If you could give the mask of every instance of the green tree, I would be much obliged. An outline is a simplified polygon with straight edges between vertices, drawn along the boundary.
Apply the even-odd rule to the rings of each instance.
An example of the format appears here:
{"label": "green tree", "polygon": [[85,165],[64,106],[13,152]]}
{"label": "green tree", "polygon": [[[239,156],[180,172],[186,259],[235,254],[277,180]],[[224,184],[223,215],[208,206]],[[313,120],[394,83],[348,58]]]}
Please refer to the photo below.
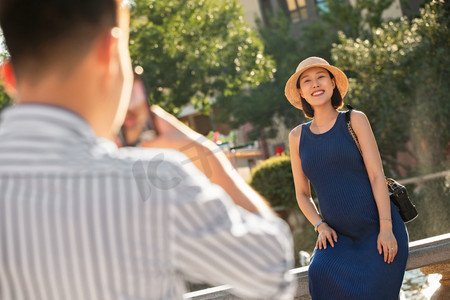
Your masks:
{"label": "green tree", "polygon": [[291,37],[290,30],[291,22],[284,14],[280,13],[270,19],[271,26],[265,26],[260,22],[258,23],[260,36],[264,44],[265,55],[272,57],[276,64],[276,69],[272,79],[264,82],[252,89],[248,89],[237,95],[219,97],[216,105],[219,109],[218,121],[227,121],[234,129],[248,121],[253,125],[254,131],[250,134],[250,138],[255,139],[260,135],[263,129],[268,129],[269,137],[273,136],[276,132],[276,125],[273,117],[276,115],[280,116],[291,126],[297,123],[299,118],[302,118],[301,113],[296,109],[292,107],[284,97],[284,85],[286,80],[295,68],[298,63],[298,51],[299,49],[297,41]]}
{"label": "green tree", "polygon": [[311,56],[318,56],[324,58],[331,62],[331,53],[332,45],[339,42],[338,32],[343,32],[346,36],[354,38],[370,37],[371,29],[380,27],[383,21],[382,14],[393,2],[393,0],[357,0],[353,5],[346,1],[326,0],[326,9],[318,7],[319,20],[310,22],[306,24],[299,23],[301,27],[299,30],[301,33],[298,40],[299,50],[302,59]]}
{"label": "green tree", "polygon": [[229,96],[237,93],[245,86],[255,86],[271,78],[273,66],[271,60],[263,54],[263,46],[256,33],[252,31],[244,20],[242,6],[238,0],[170,0],[166,1],[144,0],[135,0],[135,6],[131,12],[132,19],[131,23],[130,48],[133,64],[143,66],[145,80],[151,102],[162,105],[171,112],[177,113],[184,104],[191,103],[204,112],[209,112],[209,98],[221,95]]}
{"label": "green tree", "polygon": [[[143,67],[144,71],[143,79],[146,83],[150,101],[163,106],[171,112],[177,113],[183,105],[190,102],[205,112],[209,112],[209,97],[220,95],[232,95],[241,90],[243,86],[254,86],[271,78],[273,66],[271,59],[263,55],[263,46],[255,32],[251,30],[244,20],[242,6],[238,0],[170,0],[166,1],[144,0],[136,0],[131,12],[130,53],[134,65]],[[0,107],[10,102],[0,94]]]}
{"label": "green tree", "polygon": [[382,13],[393,4],[393,0],[357,0],[353,5],[346,1],[327,0],[327,10],[319,9],[319,14],[322,26],[327,29],[334,32],[340,31],[344,32],[347,36],[355,38],[367,35],[370,29],[376,28],[380,26],[382,22]]}
{"label": "green tree", "polygon": [[450,105],[448,98],[450,84],[449,73],[450,59],[448,55],[450,40],[448,33],[448,14],[445,10],[443,1],[435,1],[423,9],[419,18],[411,20],[404,18],[397,22],[389,22],[372,31],[372,40],[353,39],[341,34],[339,43],[333,50],[333,57],[339,67],[355,75],[350,81],[349,94],[346,98],[358,108],[362,110],[368,115],[385,162],[392,172],[399,164],[395,158],[399,150],[408,150],[405,146],[408,141],[412,142],[414,151],[409,152],[417,161],[416,173],[426,173],[446,167],[445,149],[450,143],[450,133],[448,122],[450,114]]}
{"label": "green tree", "polygon": [[343,32],[347,37],[358,38],[370,38],[372,29],[380,27],[383,22],[382,13],[392,5],[393,0],[357,0],[353,5],[348,1],[344,1],[326,0],[326,9],[318,7],[319,20],[311,22],[305,25],[302,24],[300,30],[301,34],[299,40],[300,52],[303,58],[311,56],[317,56],[322,57],[330,61],[332,45],[339,42],[338,32]]}

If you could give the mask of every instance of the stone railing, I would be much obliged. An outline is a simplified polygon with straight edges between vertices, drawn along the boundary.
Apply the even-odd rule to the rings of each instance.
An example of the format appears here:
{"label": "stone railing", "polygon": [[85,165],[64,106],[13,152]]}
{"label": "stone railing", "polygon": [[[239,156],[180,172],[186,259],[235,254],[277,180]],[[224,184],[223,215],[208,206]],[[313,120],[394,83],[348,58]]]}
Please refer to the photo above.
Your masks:
{"label": "stone railing", "polygon": [[[436,291],[431,299],[438,300],[450,299],[450,233],[441,235],[413,242],[410,243],[410,251],[406,269],[409,270],[420,268],[423,273],[428,274],[437,273],[442,274],[441,284],[440,288]],[[212,288],[185,294],[185,299],[202,300],[217,300],[242,299],[230,294],[231,288],[228,286],[220,286]],[[308,289],[308,266],[290,270],[295,275],[297,283],[297,291],[295,299],[311,299]]]}

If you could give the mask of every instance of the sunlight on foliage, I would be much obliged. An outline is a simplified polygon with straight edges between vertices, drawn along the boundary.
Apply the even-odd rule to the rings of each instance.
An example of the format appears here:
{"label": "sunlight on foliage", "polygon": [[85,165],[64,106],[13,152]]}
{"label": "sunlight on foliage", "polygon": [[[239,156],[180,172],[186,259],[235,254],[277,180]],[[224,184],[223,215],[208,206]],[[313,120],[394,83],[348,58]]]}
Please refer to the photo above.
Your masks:
{"label": "sunlight on foliage", "polygon": [[[389,22],[372,31],[372,40],[352,39],[341,33],[339,44],[335,45],[332,53],[338,67],[356,76],[350,81],[350,89],[347,97],[353,105],[367,114],[371,122],[386,165],[397,165],[396,154],[399,150],[409,151],[417,163],[417,172],[424,172],[449,167],[443,162],[448,161],[446,150],[450,144],[450,131],[448,120],[450,113],[450,103],[448,99],[450,83],[448,71],[450,64],[448,53],[450,42],[448,31],[448,15],[445,11],[443,1],[434,1],[421,10],[420,18],[410,20],[403,18],[397,22]],[[406,146],[409,140],[416,151],[409,150]]]}
{"label": "sunlight on foliage", "polygon": [[203,1],[185,0],[153,1],[149,0],[135,0],[136,4],[132,12],[130,47],[133,64],[142,66],[144,70],[143,77],[147,85],[150,102],[158,104],[175,113],[185,104],[190,102],[205,113],[209,112],[209,98],[219,95],[234,95],[247,85],[255,86],[271,78],[273,66],[272,62],[263,52],[263,46],[257,35],[244,20],[242,6],[238,0],[225,1],[201,0]]}

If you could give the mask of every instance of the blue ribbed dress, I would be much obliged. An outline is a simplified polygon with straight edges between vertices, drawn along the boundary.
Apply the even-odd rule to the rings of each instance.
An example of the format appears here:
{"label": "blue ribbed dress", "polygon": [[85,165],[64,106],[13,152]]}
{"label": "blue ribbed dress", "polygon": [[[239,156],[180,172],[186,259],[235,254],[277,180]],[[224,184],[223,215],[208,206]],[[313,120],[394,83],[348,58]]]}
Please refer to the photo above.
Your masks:
{"label": "blue ribbed dress", "polygon": [[362,158],[353,139],[347,129],[344,112],[340,112],[333,127],[328,131],[322,134],[315,134],[310,131],[311,122],[303,124],[299,148],[303,171],[310,181],[317,195],[321,214],[328,224],[337,232],[338,240],[333,249],[329,244],[326,249],[314,251],[309,269],[309,288],[313,300],[371,300],[391,300],[398,299],[408,256],[408,235],[404,224],[395,206],[391,202],[391,208],[393,231],[398,243],[398,253],[391,264],[384,263],[384,257],[377,252],[377,239],[379,232],[379,215],[366,169]]}

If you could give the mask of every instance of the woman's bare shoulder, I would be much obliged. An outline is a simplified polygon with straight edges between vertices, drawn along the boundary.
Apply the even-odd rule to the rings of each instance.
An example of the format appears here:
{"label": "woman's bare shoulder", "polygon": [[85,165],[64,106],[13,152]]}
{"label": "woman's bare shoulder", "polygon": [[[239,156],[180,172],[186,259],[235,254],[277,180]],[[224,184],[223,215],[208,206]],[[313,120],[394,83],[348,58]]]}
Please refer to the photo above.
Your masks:
{"label": "woman's bare shoulder", "polygon": [[352,110],[350,117],[352,125],[352,127],[357,128],[366,127],[369,123],[368,119],[364,112],[356,110]]}
{"label": "woman's bare shoulder", "polygon": [[298,125],[290,131],[289,135],[289,139],[299,139],[301,134],[302,129],[302,125],[304,124],[300,124]]}

